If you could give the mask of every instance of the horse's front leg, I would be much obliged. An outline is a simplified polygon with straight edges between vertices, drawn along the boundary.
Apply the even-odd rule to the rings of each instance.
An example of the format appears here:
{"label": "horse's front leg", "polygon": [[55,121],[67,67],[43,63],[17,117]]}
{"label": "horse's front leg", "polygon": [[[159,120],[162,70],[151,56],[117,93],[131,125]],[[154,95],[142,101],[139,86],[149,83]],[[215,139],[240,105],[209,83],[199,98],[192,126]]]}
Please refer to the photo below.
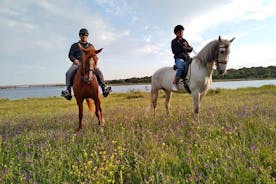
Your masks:
{"label": "horse's front leg", "polygon": [[83,100],[85,99],[77,99],[77,103],[79,108],[79,126],[77,130],[76,129],[77,132],[81,130],[82,129],[82,125],[83,111]]}
{"label": "horse's front leg", "polygon": [[200,98],[199,102],[201,102],[204,96],[206,96],[207,92],[207,90],[203,91],[201,94],[200,92],[200,97],[198,98]]}
{"label": "horse's front leg", "polygon": [[98,119],[100,128],[103,128],[104,124],[103,111],[101,105],[101,103],[99,95],[98,96],[98,97],[94,99],[95,106],[96,108],[95,113]]}
{"label": "horse's front leg", "polygon": [[200,93],[197,91],[193,91],[195,92],[192,92],[193,101],[194,105],[194,111],[197,115],[199,113],[200,107]]}

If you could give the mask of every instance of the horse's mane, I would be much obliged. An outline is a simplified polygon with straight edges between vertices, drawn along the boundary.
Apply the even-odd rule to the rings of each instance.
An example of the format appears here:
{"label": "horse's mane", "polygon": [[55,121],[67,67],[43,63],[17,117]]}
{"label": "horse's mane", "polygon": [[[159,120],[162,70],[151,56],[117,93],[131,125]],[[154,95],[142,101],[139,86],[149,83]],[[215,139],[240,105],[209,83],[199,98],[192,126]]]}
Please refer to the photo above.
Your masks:
{"label": "horse's mane", "polygon": [[198,58],[198,62],[199,62],[204,65],[206,65],[206,64],[215,60],[217,54],[217,50],[219,45],[219,41],[218,40],[214,40],[210,42],[202,49],[200,51],[195,57]]}

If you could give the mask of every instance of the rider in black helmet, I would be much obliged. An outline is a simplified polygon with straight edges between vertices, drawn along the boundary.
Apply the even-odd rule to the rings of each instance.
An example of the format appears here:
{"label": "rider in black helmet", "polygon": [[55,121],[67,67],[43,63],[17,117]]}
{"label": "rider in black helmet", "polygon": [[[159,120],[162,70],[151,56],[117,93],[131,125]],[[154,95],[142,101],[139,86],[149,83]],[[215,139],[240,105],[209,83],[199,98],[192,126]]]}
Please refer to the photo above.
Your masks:
{"label": "rider in black helmet", "polygon": [[[82,28],[79,32],[80,41],[73,44],[72,45],[70,49],[68,57],[72,62],[73,63],[66,73],[66,83],[67,89],[62,91],[62,96],[64,96],[67,100],[71,100],[72,97],[71,92],[71,88],[73,84],[73,79],[80,64],[82,53],[78,45],[79,43],[82,47],[87,48],[93,45],[87,41],[88,39],[89,32],[88,31],[86,28]],[[96,67],[94,71],[98,81],[98,83],[100,86],[102,90],[104,98],[105,97],[107,97],[111,91],[111,87],[106,87],[102,73],[98,67]]]}
{"label": "rider in black helmet", "polygon": [[88,36],[89,34],[88,30],[85,28],[83,28],[79,30],[79,35],[83,35],[83,34]]}
{"label": "rider in black helmet", "polygon": [[184,67],[184,62],[186,62],[190,60],[190,58],[189,53],[192,52],[193,49],[189,44],[183,37],[183,34],[184,28],[182,25],[178,25],[174,27],[174,32],[176,36],[176,38],[172,40],[171,44],[171,48],[174,55],[175,60],[175,64],[178,70],[177,71],[173,84],[171,88],[174,91],[178,91],[177,84],[178,83],[180,78],[182,77],[184,70],[183,65]]}

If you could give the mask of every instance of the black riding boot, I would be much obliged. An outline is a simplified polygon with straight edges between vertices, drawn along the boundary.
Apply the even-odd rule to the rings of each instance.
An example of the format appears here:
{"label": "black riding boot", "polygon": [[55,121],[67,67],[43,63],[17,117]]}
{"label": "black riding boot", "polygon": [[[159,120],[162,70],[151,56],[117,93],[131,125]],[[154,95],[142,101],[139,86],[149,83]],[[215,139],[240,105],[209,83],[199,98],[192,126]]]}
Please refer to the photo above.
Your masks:
{"label": "black riding boot", "polygon": [[111,91],[111,87],[106,87],[106,85],[104,81],[103,75],[100,69],[99,68],[96,68],[95,67],[94,72],[97,78],[98,83],[102,90],[103,96],[106,97],[108,96]]}
{"label": "black riding boot", "polygon": [[71,86],[67,86],[67,89],[62,91],[61,94],[61,96],[65,97],[67,100],[71,100],[72,99],[71,90]]}

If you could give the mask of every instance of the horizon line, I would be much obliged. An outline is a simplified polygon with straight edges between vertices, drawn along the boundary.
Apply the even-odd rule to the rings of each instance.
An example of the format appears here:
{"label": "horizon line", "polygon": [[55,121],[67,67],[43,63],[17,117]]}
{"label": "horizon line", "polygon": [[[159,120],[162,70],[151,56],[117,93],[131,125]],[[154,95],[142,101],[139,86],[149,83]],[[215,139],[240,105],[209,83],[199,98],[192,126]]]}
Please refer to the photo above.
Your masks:
{"label": "horizon line", "polygon": [[[61,83],[57,82],[58,83],[43,83],[45,84],[39,83],[29,83],[31,84],[26,83],[21,84],[17,84],[1,85],[0,83],[0,88],[7,88],[22,87],[22,88],[24,87],[28,87],[43,86],[41,87],[46,86],[66,86],[66,84],[65,83]],[[260,67],[265,68],[272,67],[276,67],[276,65],[272,65],[268,66],[257,66],[247,67],[243,67],[236,69],[232,68],[226,69],[229,70],[236,70],[243,69],[256,68]],[[135,77],[136,76],[132,77],[121,79],[123,78],[119,79],[112,79],[106,80],[104,81],[120,80],[124,80],[134,78],[138,78],[151,77],[151,76]]]}

